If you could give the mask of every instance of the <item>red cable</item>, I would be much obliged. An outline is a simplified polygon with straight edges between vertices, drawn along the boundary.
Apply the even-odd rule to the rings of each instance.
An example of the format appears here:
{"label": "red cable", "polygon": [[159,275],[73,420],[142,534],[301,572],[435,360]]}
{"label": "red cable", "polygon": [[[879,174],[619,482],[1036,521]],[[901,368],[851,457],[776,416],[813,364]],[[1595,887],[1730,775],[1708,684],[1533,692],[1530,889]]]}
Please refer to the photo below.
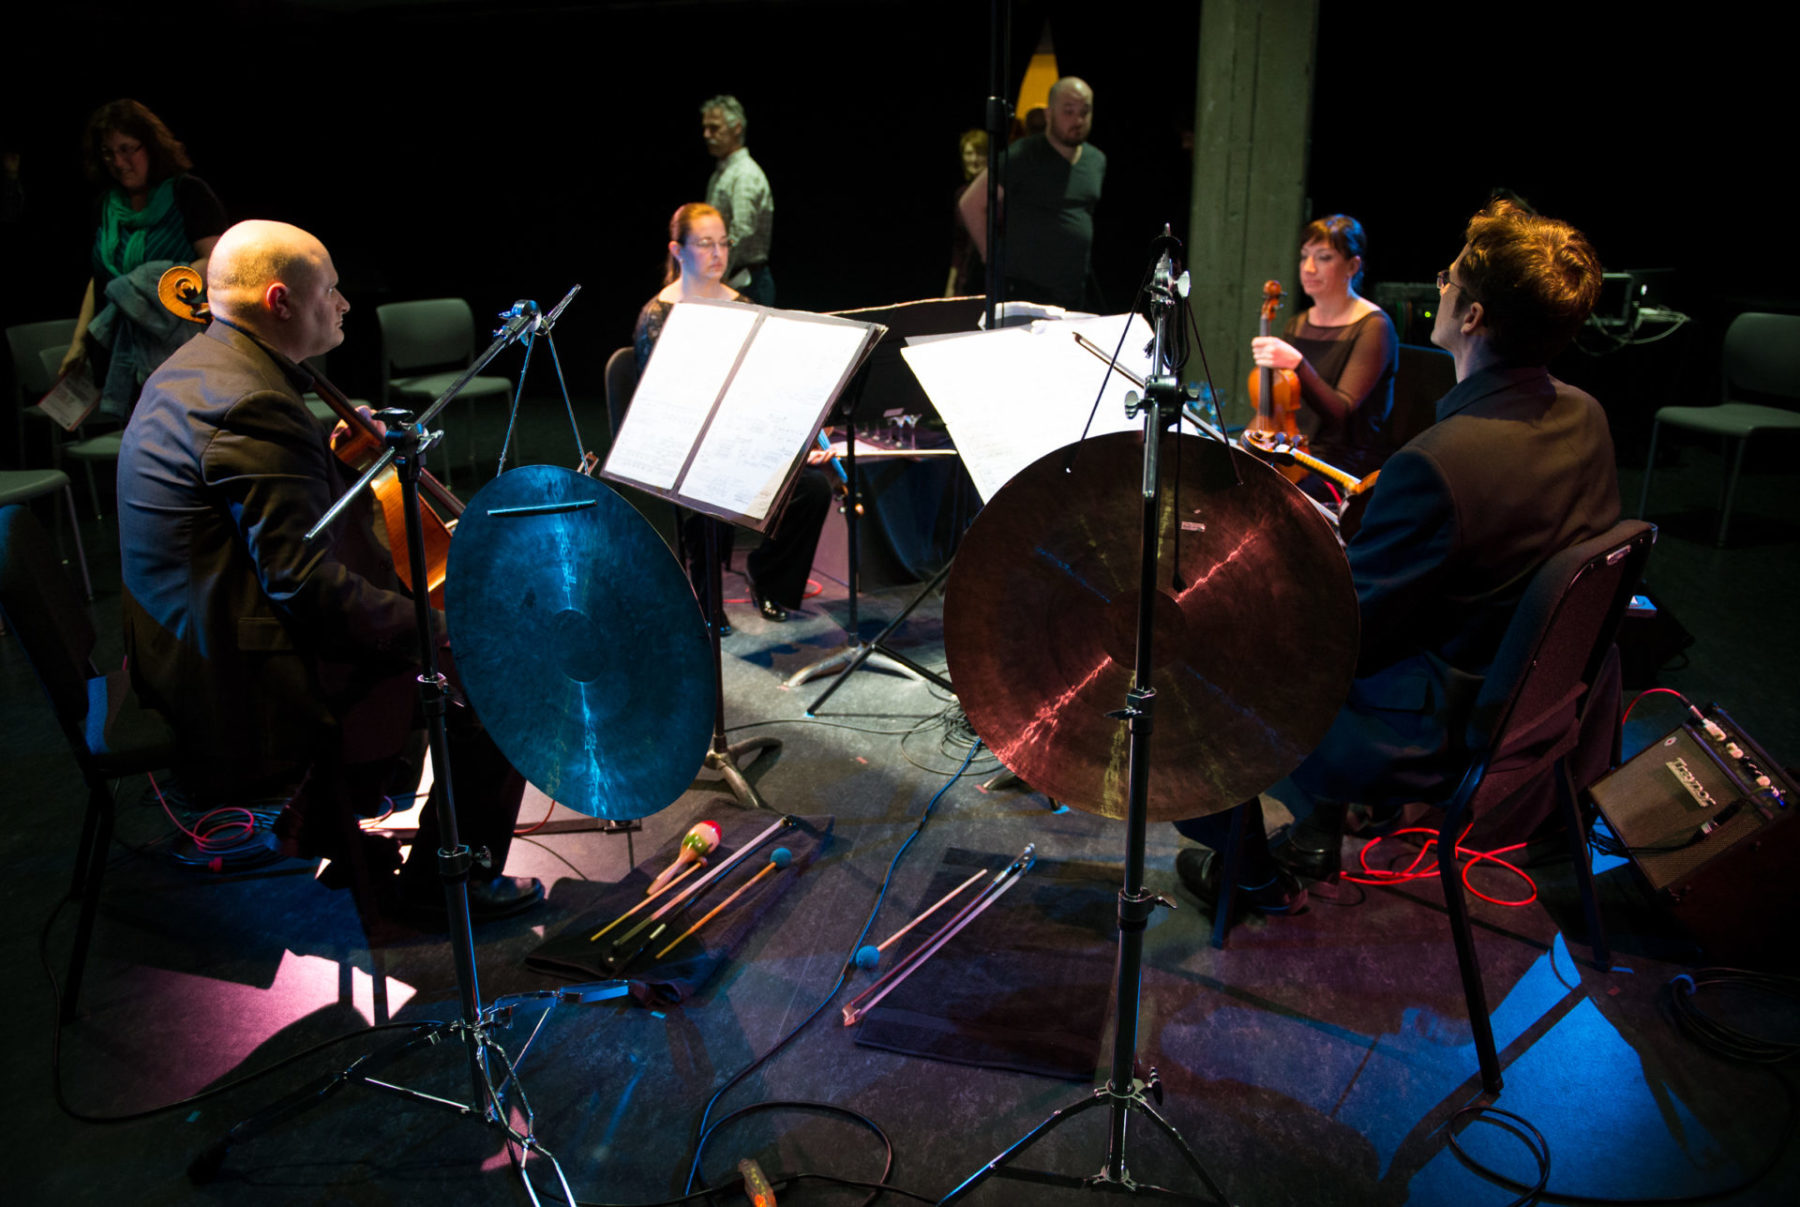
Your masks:
{"label": "red cable", "polygon": [[1679,691],[1670,688],[1656,687],[1657,688],[1646,689],[1633,698],[1631,702],[1625,709],[1621,717],[1621,726],[1625,723],[1638,702],[1646,696],[1656,694],[1668,694],[1676,696],[1680,701],[1692,711],[1693,707]]}
{"label": "red cable", "polygon": [[[181,823],[167,804],[162,792],[153,775],[147,775],[161,807],[172,824],[195,843],[196,850],[205,854],[231,845],[256,832],[256,818],[250,809],[228,806],[212,810],[200,816],[194,823],[196,829],[190,829]],[[215,817],[241,815],[242,821],[214,821]]]}
{"label": "red cable", "polygon": [[[1454,853],[1461,860],[1461,877],[1468,892],[1484,901],[1504,907],[1523,907],[1537,900],[1537,887],[1531,877],[1520,868],[1498,856],[1524,848],[1527,844],[1519,843],[1489,851],[1476,851],[1462,846],[1460,837]],[[1383,839],[1378,837],[1365,844],[1359,855],[1364,877],[1344,874],[1340,877],[1348,882],[1365,885],[1393,885],[1440,875],[1440,864],[1436,861],[1424,869],[1419,866],[1437,842],[1437,832],[1425,827],[1408,827],[1394,832],[1390,837],[1419,833],[1428,837],[1405,868],[1389,869],[1370,867],[1369,854]],[[1516,900],[1500,899],[1481,892],[1469,880],[1470,869],[1480,862],[1490,862],[1512,873],[1530,887],[1530,896]],[[1465,838],[1472,826],[1462,831]]]}

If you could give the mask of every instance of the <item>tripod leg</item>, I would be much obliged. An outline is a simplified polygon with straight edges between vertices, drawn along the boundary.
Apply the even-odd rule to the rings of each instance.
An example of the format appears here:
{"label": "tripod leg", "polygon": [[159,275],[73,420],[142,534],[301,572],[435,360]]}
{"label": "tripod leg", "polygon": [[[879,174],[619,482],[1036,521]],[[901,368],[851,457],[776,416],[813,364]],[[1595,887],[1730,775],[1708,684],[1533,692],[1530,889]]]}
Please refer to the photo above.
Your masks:
{"label": "tripod leg", "polygon": [[317,1079],[239,1123],[192,1160],[187,1170],[190,1181],[198,1186],[214,1181],[232,1147],[268,1132],[281,1123],[322,1103],[349,1084],[367,1079],[370,1074],[416,1049],[436,1043],[443,1036],[444,1023],[422,1027],[412,1035],[375,1050],[343,1069]]}
{"label": "tripod leg", "polygon": [[1041,1137],[1047,1134],[1061,1123],[1106,1102],[1107,1096],[1105,1090],[1096,1090],[1090,1097],[1071,1106],[1055,1111],[1035,1128],[998,1155],[939,1200],[939,1207],[953,1202],[967,1194],[987,1178],[1003,1171],[1003,1167],[1022,1154]]}

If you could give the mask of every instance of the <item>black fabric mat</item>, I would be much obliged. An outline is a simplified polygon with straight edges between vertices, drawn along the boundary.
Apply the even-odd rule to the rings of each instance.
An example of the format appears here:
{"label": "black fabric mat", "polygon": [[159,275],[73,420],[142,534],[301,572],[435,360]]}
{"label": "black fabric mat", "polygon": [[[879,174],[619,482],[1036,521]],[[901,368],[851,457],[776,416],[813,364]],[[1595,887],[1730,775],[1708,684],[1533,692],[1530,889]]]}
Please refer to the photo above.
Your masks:
{"label": "black fabric mat", "polygon": [[[629,979],[633,996],[643,1004],[674,1004],[697,991],[829,843],[832,817],[786,818],[789,823],[736,865],[631,939],[624,939],[634,929],[780,819],[768,813],[746,813],[731,809],[710,819],[721,827],[721,845],[701,867],[630,919],[595,941],[590,936],[644,900],[649,883],[675,860],[683,834],[676,836],[616,884],[604,886],[596,903],[525,957],[527,966],[553,975],[591,979]],[[788,867],[768,874],[697,933],[683,940],[659,961],[655,953],[761,872],[777,848],[786,848],[793,858]]]}
{"label": "black fabric mat", "polygon": [[[1094,863],[1039,860],[1025,876],[883,999],[857,1026],[857,1044],[933,1059],[1084,1081],[1092,1080],[1098,1065],[1116,961],[1118,869]],[[1012,857],[952,848],[916,909],[879,929],[880,942],[963,881],[978,867],[1003,868]],[[986,885],[981,881],[885,952],[878,972],[893,967]]]}

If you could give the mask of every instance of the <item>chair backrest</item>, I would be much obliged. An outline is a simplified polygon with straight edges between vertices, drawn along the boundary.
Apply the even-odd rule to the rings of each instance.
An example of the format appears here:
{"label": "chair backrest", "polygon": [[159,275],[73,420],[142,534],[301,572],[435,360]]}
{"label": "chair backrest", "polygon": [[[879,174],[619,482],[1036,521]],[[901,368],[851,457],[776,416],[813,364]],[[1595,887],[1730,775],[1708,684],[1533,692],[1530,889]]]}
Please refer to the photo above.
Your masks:
{"label": "chair backrest", "polygon": [[[1512,788],[1542,773],[1546,765],[1574,747],[1582,697],[1595,679],[1607,655],[1655,539],[1656,527],[1636,519],[1619,521],[1611,530],[1556,554],[1538,570],[1516,610],[1469,719],[1466,740],[1490,782],[1482,786],[1485,801],[1504,799]],[[1458,792],[1458,807],[1467,807],[1466,793]]]}
{"label": "chair backrest", "polygon": [[472,310],[462,298],[439,298],[380,305],[376,311],[381,334],[385,366],[400,372],[469,363],[474,351]]}
{"label": "chair backrest", "polygon": [[1746,311],[1735,318],[1727,330],[1722,357],[1726,400],[1732,400],[1739,390],[1749,390],[1758,394],[1800,399],[1800,316]]}
{"label": "chair backrest", "polygon": [[616,439],[637,384],[638,378],[635,349],[628,346],[617,350],[609,356],[605,368],[605,383],[607,410],[612,437]]}
{"label": "chair backrest", "polygon": [[1456,383],[1453,357],[1449,353],[1435,347],[1400,344],[1394,385],[1394,400],[1388,426],[1388,437],[1395,448],[1402,446],[1434,423],[1436,404]]}
{"label": "chair backrest", "polygon": [[[20,324],[6,328],[6,336],[21,405],[29,405],[45,394],[55,382],[55,370],[73,339],[77,320],[70,318]],[[54,349],[57,358],[46,377],[46,364],[40,353]]]}
{"label": "chair backrest", "polygon": [[42,684],[73,747],[85,753],[84,724],[88,708],[87,680],[94,672],[90,662],[97,638],[85,605],[64,570],[40,524],[25,506],[15,504],[0,509],[0,608]]}

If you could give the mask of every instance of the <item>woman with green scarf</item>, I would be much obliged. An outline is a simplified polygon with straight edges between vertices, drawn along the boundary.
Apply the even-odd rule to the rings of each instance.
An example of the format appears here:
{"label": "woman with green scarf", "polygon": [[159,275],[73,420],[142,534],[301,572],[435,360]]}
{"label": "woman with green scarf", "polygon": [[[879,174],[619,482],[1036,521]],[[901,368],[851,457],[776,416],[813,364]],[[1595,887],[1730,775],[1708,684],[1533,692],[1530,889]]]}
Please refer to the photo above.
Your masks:
{"label": "woman with green scarf", "polygon": [[83,300],[73,342],[61,365],[66,371],[88,359],[103,396],[102,410],[123,418],[129,411],[141,382],[171,350],[197,329],[177,320],[170,326],[154,302],[154,264],[190,263],[204,275],[207,257],[228,222],[213,190],[187,171],[192,165],[184,147],[155,114],[136,100],[122,99],[104,105],[90,117],[84,136],[88,175],[98,183],[110,184],[100,199],[96,234],[91,255],[92,274]]}

